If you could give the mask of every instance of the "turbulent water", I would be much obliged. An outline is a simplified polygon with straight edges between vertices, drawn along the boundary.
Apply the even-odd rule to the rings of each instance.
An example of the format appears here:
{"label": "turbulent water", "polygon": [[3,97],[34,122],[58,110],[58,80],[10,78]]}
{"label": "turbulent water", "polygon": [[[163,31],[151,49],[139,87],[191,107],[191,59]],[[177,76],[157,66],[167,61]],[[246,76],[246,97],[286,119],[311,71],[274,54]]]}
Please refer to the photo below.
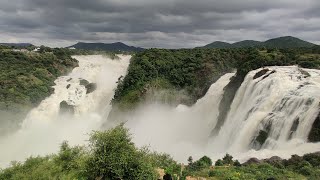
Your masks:
{"label": "turbulent water", "polygon": [[[229,152],[243,160],[252,157],[264,158],[274,155],[280,156],[284,158],[288,158],[293,154],[303,154],[320,150],[320,144],[307,143],[307,139],[313,123],[319,112],[320,92],[320,70],[302,69],[295,66],[289,67],[268,67],[269,71],[264,75],[258,78],[254,79],[255,75],[263,69],[260,69],[249,72],[237,93],[233,102],[229,113],[218,135],[210,140],[209,144],[213,151],[224,153]],[[259,135],[261,131],[267,132],[267,140],[261,145],[254,141]],[[258,152],[252,149],[260,149]]]}
{"label": "turbulent water", "polygon": [[[119,76],[125,75],[129,62],[130,56],[119,56],[121,60],[115,60],[99,55],[93,56],[74,56],[79,62],[79,67],[75,68],[69,75],[60,77],[55,81],[54,92],[51,96],[41,102],[39,106],[31,111],[23,122],[22,127],[19,131],[6,137],[0,138],[0,166],[6,166],[10,161],[17,160],[22,160],[31,155],[44,155],[55,152],[59,149],[59,145],[66,139],[72,145],[85,143],[88,138],[87,134],[94,130],[99,129],[104,119],[104,114],[109,112],[111,108],[110,102],[113,97]],[[68,115],[60,115],[60,102],[65,100],[69,104],[75,106],[75,112],[74,116]],[[79,83],[82,78],[92,83],[97,83],[97,90],[89,94],[86,94],[86,88]],[[71,87],[67,88],[68,84]]]}
{"label": "turbulent water", "polygon": [[[219,105],[224,93],[224,87],[229,83],[231,78],[236,73],[228,73],[223,76],[211,86],[206,95],[191,107],[181,105],[174,107],[155,102],[141,104],[133,111],[122,115],[133,137],[133,141],[139,146],[147,145],[150,149],[171,154],[177,160],[184,163],[190,154],[196,158],[207,154],[214,160],[222,157],[226,152],[230,153],[236,158],[243,161],[251,157],[266,158],[275,155],[285,158],[289,158],[291,154],[303,154],[320,150],[320,143],[307,143],[307,137],[314,121],[319,112],[320,92],[320,70],[301,69],[295,66],[289,67],[268,67],[268,72],[259,77],[254,78],[262,69],[249,72],[238,91],[231,105],[230,110],[219,131],[215,136],[211,136],[219,115]],[[120,60],[113,60],[100,56],[78,56],[79,67],[74,69],[70,75],[61,77],[56,80],[55,92],[41,103],[38,107],[31,111],[23,123],[21,130],[7,137],[0,139],[0,165],[6,165],[12,160],[22,160],[31,155],[43,155],[56,152],[62,140],[67,140],[72,144],[83,144],[88,137],[87,133],[100,128],[102,124],[110,123],[106,118],[111,109],[110,103],[116,86],[116,82],[121,75],[125,75],[130,56],[120,56]],[[59,103],[64,100],[69,104],[75,106],[75,115],[59,116]],[[97,84],[97,90],[90,94],[86,94],[86,88],[78,83],[82,78]],[[266,138],[261,145],[257,140],[262,132],[266,133]]]}

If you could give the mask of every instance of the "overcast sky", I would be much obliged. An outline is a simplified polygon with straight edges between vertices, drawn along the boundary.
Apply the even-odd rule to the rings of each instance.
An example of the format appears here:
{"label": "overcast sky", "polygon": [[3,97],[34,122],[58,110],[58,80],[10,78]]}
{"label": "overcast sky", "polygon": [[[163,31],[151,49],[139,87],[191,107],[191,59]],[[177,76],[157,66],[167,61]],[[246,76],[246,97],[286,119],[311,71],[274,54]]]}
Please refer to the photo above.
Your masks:
{"label": "overcast sky", "polygon": [[28,42],[38,45],[43,44],[53,47],[71,45],[79,41],[86,42],[104,42],[108,43],[120,41],[131,45],[149,48],[150,47],[176,48],[201,46],[217,40],[232,42],[248,39],[263,40],[270,38],[289,35],[320,44],[320,0],[0,0],[0,42]]}

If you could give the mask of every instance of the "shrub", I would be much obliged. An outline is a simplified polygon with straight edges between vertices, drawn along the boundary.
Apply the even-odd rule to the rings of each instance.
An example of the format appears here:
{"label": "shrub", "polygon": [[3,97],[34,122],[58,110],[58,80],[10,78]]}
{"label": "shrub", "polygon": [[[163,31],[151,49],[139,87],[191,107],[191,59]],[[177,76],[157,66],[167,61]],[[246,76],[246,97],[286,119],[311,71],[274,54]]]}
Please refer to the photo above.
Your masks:
{"label": "shrub", "polygon": [[89,179],[101,178],[104,179],[153,179],[157,178],[156,173],[151,164],[146,157],[146,154],[143,152],[138,150],[131,141],[131,138],[129,134],[127,129],[120,125],[111,130],[103,132],[95,132],[91,135],[90,140],[90,150],[92,154],[90,156],[87,163],[86,170]]}

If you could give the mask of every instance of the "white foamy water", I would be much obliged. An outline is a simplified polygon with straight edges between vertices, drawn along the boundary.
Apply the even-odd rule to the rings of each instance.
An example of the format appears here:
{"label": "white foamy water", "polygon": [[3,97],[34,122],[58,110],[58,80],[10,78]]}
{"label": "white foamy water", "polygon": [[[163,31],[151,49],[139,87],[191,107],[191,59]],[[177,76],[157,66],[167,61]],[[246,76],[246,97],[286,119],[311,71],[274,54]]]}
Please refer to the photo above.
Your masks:
{"label": "white foamy water", "polygon": [[[320,92],[320,70],[302,69],[292,65],[288,67],[267,67],[270,71],[265,75],[253,80],[254,75],[263,69],[251,71],[246,77],[236,95],[231,107],[231,109],[218,135],[210,140],[209,144],[213,151],[220,153],[230,152],[243,161],[251,157],[266,158],[275,155],[285,158],[289,158],[293,154],[303,154],[320,150],[320,143],[307,143],[307,138],[313,123],[319,112]],[[262,149],[258,151],[251,149],[258,146],[251,141],[259,135],[260,130],[269,131],[267,140],[260,148]],[[295,122],[298,122],[296,128],[293,128]]]}
{"label": "white foamy water", "polygon": [[[74,56],[79,62],[79,67],[75,68],[69,75],[60,77],[55,81],[54,94],[42,101],[38,107],[32,110],[24,121],[20,130],[4,138],[0,139],[0,166],[6,166],[10,161],[17,160],[23,160],[31,155],[46,155],[57,151],[62,141],[67,140],[71,145],[84,144],[88,138],[88,134],[93,130],[98,130],[104,120],[103,115],[111,110],[110,102],[113,97],[115,89],[117,85],[118,78],[125,75],[131,56],[127,56],[119,55],[120,60],[113,60],[104,56],[98,55],[92,56]],[[60,115],[59,110],[61,101],[67,101],[68,104],[75,106],[75,115]],[[86,88],[79,84],[80,79],[85,79],[91,83],[97,83],[97,88],[93,93],[86,94]],[[71,87],[67,88],[68,84]]]}

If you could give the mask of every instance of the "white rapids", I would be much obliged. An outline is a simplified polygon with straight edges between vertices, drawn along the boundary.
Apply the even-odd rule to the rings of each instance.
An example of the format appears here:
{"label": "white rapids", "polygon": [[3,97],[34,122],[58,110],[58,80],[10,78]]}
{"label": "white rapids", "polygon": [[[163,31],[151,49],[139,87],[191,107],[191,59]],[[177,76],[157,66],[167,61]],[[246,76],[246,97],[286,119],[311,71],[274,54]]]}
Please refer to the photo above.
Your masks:
{"label": "white rapids", "polygon": [[[262,69],[251,71],[246,77],[238,91],[234,99],[227,117],[218,135],[212,138],[209,144],[213,151],[223,153],[228,152],[236,156],[243,161],[251,157],[266,158],[275,155],[285,158],[289,158],[293,154],[303,154],[318,151],[320,151],[320,143],[307,143],[307,139],[313,123],[319,112],[320,92],[320,70],[305,69],[294,66],[288,66],[286,67],[266,67],[270,70],[266,74],[256,79],[253,78],[257,72],[261,71]],[[260,131],[269,129],[268,137],[265,142],[260,148],[262,150],[252,150],[255,146],[252,140],[258,136]]]}
{"label": "white rapids", "polygon": [[[63,141],[66,140],[73,145],[85,143],[88,138],[88,134],[93,130],[99,129],[104,120],[104,114],[109,112],[111,108],[110,102],[113,97],[115,89],[117,85],[118,78],[125,75],[131,56],[118,55],[120,60],[113,60],[105,56],[96,55],[90,56],[74,56],[79,62],[79,67],[76,67],[69,75],[60,77],[55,81],[54,92],[51,96],[42,101],[39,106],[31,111],[23,122],[20,130],[9,136],[0,139],[0,166],[7,166],[12,161],[17,160],[21,161],[30,156],[45,155],[56,152]],[[75,112],[74,116],[66,115],[67,116],[60,115],[59,110],[61,101],[65,101],[69,104],[75,106]],[[97,83],[97,88],[94,92],[87,94],[84,86],[79,84],[80,79],[84,79],[92,83]],[[67,88],[68,84],[71,87]]]}

